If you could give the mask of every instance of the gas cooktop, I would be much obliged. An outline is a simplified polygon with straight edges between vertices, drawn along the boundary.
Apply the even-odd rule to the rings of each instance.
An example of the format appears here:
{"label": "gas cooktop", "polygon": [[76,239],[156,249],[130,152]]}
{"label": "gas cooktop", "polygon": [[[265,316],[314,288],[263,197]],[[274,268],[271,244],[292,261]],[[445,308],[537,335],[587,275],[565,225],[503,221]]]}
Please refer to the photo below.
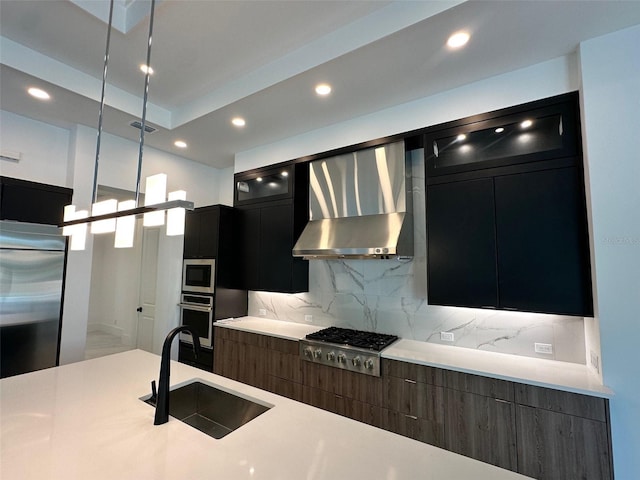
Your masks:
{"label": "gas cooktop", "polygon": [[300,354],[303,359],[311,362],[318,363],[360,373],[376,376],[380,376],[380,352],[399,338],[397,336],[336,327],[330,327],[305,336],[307,337],[300,341]]}
{"label": "gas cooktop", "polygon": [[352,346],[354,347],[379,351],[392,343],[399,338],[394,335],[382,334],[373,332],[361,331],[351,329],[335,327],[329,327],[317,332],[306,335],[307,339],[328,343],[332,343]]}

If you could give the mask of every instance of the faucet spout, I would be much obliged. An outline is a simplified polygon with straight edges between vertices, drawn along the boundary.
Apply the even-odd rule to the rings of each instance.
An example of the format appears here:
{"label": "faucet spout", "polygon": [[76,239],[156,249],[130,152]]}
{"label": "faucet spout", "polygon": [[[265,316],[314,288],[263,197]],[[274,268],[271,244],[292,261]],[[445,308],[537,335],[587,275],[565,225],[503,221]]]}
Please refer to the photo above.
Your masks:
{"label": "faucet spout", "polygon": [[200,351],[200,345],[199,338],[188,326],[179,326],[170,331],[167,335],[164,342],[162,351],[160,372],[157,397],[154,425],[160,425],[168,422],[169,412],[169,389],[170,367],[170,358],[171,346],[174,338],[181,332],[186,332],[190,334],[193,340],[194,353],[196,358]]}

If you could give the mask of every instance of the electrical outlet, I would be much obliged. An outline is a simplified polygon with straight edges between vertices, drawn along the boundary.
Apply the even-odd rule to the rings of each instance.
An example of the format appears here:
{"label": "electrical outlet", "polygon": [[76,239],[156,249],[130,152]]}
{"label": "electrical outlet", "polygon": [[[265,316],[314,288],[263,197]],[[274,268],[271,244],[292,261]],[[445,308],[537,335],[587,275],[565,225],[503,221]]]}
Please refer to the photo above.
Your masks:
{"label": "electrical outlet", "polygon": [[441,341],[443,341],[454,342],[455,338],[455,336],[453,332],[440,332],[440,337]]}
{"label": "electrical outlet", "polygon": [[260,308],[259,311],[259,316],[266,316],[267,314],[267,310],[262,308]]}
{"label": "electrical outlet", "polygon": [[553,354],[553,348],[552,344],[540,343],[534,343],[534,349],[536,353],[545,354],[549,354],[549,355]]}
{"label": "electrical outlet", "polygon": [[597,373],[600,373],[599,360],[599,358],[597,354],[592,350],[590,350],[590,361],[593,368],[595,369]]}
{"label": "electrical outlet", "polygon": [[313,320],[313,315],[305,314],[304,317],[305,322],[311,323]]}

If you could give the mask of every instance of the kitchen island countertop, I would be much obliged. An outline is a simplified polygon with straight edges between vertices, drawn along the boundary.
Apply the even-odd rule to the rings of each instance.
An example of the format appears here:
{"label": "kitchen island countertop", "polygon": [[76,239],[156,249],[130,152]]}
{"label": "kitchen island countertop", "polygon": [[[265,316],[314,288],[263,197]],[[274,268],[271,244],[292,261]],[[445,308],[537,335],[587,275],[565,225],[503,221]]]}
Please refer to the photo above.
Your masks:
{"label": "kitchen island countertop", "polygon": [[[499,353],[460,347],[443,345],[406,339],[401,339],[382,351],[382,358],[413,363],[532,385],[603,398],[613,397],[613,392],[599,381],[586,365]],[[247,316],[233,319],[226,322],[217,322],[221,326],[261,334],[277,336],[294,340],[302,339],[306,334],[321,330],[322,326]]]}
{"label": "kitchen island countertop", "polygon": [[216,440],[173,418],[161,426],[153,426],[154,409],[138,399],[149,393],[151,380],[157,378],[161,357],[139,350],[127,352],[0,380],[0,478],[16,480],[31,479],[194,479],[217,478],[222,479],[339,480],[353,478],[389,479],[469,479],[514,480],[526,477],[422,443],[175,362],[171,363],[171,385],[175,387],[196,378],[222,389],[272,405],[271,409],[222,439]]}

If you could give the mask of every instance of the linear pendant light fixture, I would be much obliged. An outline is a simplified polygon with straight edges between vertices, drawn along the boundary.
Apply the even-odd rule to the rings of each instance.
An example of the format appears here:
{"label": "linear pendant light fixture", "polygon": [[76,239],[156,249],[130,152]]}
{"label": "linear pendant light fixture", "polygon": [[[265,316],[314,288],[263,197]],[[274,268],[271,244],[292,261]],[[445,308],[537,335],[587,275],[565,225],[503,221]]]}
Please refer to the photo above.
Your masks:
{"label": "linear pendant light fixture", "polygon": [[[87,210],[77,210],[75,205],[67,205],[64,210],[64,219],[61,225],[64,235],[70,236],[70,250],[84,250],[88,224],[92,234],[115,232],[114,248],[133,248],[135,231],[136,217],[143,215],[143,227],[164,225],[166,212],[167,225],[166,232],[167,236],[184,235],[185,210],[193,210],[194,203],[186,200],[186,192],[182,190],[169,193],[166,197],[167,175],[160,173],[146,178],[145,201],[144,206],[139,206],[141,177],[149,82],[151,71],[150,67],[145,73],[145,83],[139,142],[139,148],[136,183],[135,199],[119,202],[114,199],[97,202],[97,183],[104,108],[104,101],[113,13],[114,0],[110,0],[109,18],[104,63],[93,182],[91,217]],[[151,0],[151,5],[146,65],[151,66],[150,60],[155,4],[155,0]]]}

